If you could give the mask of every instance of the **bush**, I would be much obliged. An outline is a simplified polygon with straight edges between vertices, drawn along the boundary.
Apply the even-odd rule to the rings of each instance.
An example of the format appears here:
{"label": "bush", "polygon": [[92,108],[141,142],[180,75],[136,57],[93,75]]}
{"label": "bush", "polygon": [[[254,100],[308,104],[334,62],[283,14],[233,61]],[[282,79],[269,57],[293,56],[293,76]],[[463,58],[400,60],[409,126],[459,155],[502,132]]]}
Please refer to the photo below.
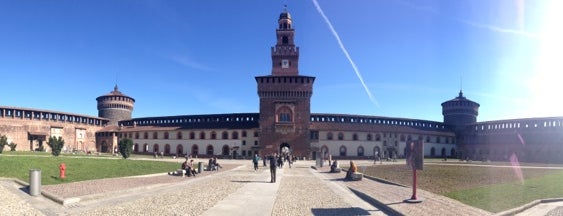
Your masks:
{"label": "bush", "polygon": [[16,148],[17,144],[16,144],[12,142],[11,143],[7,145],[10,147],[10,151],[16,151]]}
{"label": "bush", "polygon": [[2,153],[5,146],[5,145],[9,144],[7,142],[7,137],[5,135],[1,135],[3,136],[0,136],[0,153]]}
{"label": "bush", "polygon": [[47,144],[51,147],[52,151],[51,152],[53,156],[59,156],[60,152],[64,145],[64,139],[61,139],[63,138],[59,136],[58,138],[54,136],[53,136],[49,138],[49,140]]}
{"label": "bush", "polygon": [[119,151],[125,160],[126,159],[130,156],[130,155],[132,151],[133,142],[131,139],[125,138],[121,140],[120,140],[119,144],[118,142]]}

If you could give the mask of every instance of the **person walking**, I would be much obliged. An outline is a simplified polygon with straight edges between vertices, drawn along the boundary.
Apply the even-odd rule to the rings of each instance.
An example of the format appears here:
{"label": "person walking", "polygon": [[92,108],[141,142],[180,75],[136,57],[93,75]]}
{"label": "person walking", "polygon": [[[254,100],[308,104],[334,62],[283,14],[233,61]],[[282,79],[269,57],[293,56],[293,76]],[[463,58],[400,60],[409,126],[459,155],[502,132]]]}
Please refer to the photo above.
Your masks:
{"label": "person walking", "polygon": [[260,156],[259,158],[258,154],[254,154],[256,155],[254,156],[252,161],[253,161],[254,169],[255,173],[258,169],[258,164],[260,160]]}
{"label": "person walking", "polygon": [[271,183],[275,183],[276,181],[276,170],[277,166],[276,165],[277,159],[275,154],[272,154],[269,158],[270,167],[271,179]]}

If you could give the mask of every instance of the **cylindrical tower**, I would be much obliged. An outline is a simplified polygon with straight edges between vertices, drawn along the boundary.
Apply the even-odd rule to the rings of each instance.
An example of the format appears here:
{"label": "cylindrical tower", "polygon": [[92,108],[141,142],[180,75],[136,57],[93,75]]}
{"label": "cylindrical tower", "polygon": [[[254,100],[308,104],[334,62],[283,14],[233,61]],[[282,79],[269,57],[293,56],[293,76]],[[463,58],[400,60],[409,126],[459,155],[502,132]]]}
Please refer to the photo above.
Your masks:
{"label": "cylindrical tower", "polygon": [[467,125],[473,124],[477,122],[478,110],[480,106],[479,104],[473,101],[466,99],[463,95],[462,91],[460,91],[459,96],[451,100],[446,101],[441,104],[442,108],[443,120],[446,125],[450,125],[457,129],[461,129],[463,127]]}
{"label": "cylindrical tower", "polygon": [[119,91],[117,85],[115,85],[114,90],[108,94],[100,96],[96,98],[97,102],[98,116],[104,118],[110,119],[108,125],[117,125],[119,121],[123,120],[127,120],[131,119],[135,101],[132,97],[125,95]]}

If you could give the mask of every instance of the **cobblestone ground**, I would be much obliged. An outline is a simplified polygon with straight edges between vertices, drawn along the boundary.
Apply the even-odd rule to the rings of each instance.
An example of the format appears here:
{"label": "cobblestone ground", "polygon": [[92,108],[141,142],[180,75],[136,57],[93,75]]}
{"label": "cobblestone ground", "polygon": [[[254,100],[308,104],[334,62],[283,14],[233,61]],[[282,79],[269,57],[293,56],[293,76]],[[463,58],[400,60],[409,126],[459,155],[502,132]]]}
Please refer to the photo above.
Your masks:
{"label": "cobblestone ground", "polygon": [[287,215],[370,215],[370,213],[363,209],[354,207],[345,201],[321,179],[311,174],[310,167],[303,167],[284,168],[284,173],[273,209],[272,215],[286,216]]}
{"label": "cobblestone ground", "polygon": [[10,192],[6,187],[10,187],[0,183],[0,195],[1,199],[0,204],[0,216],[17,215],[44,215],[34,208],[28,203],[24,200]]}
{"label": "cobblestone ground", "polygon": [[163,194],[154,194],[129,202],[121,203],[115,206],[109,206],[87,212],[81,215],[200,215],[225,197],[234,192],[244,185],[241,182],[248,180],[249,176],[233,174],[235,175],[227,175],[222,178],[211,178],[207,181],[194,182],[194,184],[186,184],[181,187],[175,192]]}

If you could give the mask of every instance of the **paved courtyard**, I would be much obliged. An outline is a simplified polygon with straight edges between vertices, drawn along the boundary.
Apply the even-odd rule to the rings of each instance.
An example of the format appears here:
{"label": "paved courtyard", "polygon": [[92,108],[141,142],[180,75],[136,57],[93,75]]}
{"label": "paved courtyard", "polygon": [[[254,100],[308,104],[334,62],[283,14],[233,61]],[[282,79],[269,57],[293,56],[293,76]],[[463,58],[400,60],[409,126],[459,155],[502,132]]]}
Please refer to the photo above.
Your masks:
{"label": "paved courtyard", "polygon": [[370,179],[354,182],[342,181],[345,173],[330,174],[327,167],[313,169],[314,164],[310,161],[297,161],[292,168],[286,166],[282,169],[278,169],[278,177],[276,183],[270,183],[269,168],[260,166],[259,170],[255,172],[250,161],[225,161],[221,170],[217,172],[204,172],[196,177],[183,178],[164,174],[112,179],[106,179],[48,186],[43,186],[42,190],[49,198],[42,196],[33,197],[28,195],[25,187],[10,181],[0,181],[1,210],[0,215],[491,215],[492,213],[463,204],[457,201],[421,190],[418,191],[418,197],[425,201],[417,204],[407,204],[402,201],[409,198],[412,192],[411,188],[378,182]]}

